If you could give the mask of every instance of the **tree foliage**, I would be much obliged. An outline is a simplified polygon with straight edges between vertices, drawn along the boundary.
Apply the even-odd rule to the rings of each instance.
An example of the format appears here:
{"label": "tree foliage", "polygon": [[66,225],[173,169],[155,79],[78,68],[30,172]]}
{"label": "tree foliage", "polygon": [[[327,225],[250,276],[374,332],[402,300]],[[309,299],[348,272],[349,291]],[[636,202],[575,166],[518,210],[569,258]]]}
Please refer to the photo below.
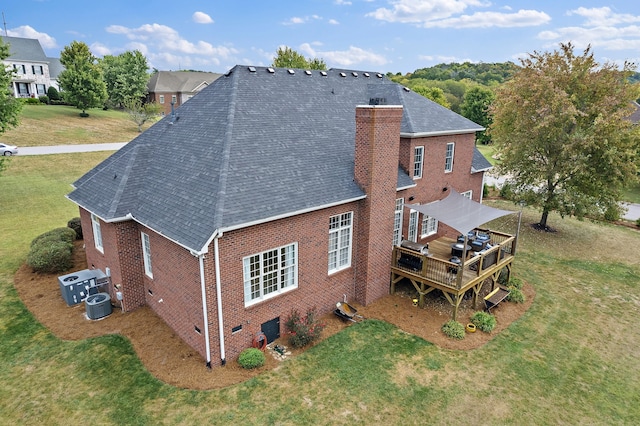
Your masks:
{"label": "tree foliage", "polygon": [[106,87],[100,67],[97,64],[97,60],[91,52],[86,44],[82,42],[73,41],[70,45],[65,47],[61,53],[60,61],[64,65],[65,69],[61,72],[58,79],[61,87],[64,91],[64,100],[82,110],[81,116],[87,116],[85,110],[89,108],[102,107],[107,97]]}
{"label": "tree foliage", "polygon": [[[20,112],[22,108],[22,103],[13,96],[12,88],[12,72],[3,66],[0,70],[0,135],[11,128],[18,126]],[[5,44],[0,38],[0,63],[10,55],[9,44]],[[0,173],[7,165],[8,159],[0,156]]]}
{"label": "tree foliage", "polygon": [[[489,113],[489,109],[495,99],[495,95],[492,90],[478,86],[476,86],[466,91],[461,107],[461,112],[463,116],[488,129],[492,122],[491,117]],[[477,140],[484,144],[489,144],[492,140],[485,130],[477,133]]]}
{"label": "tree foliage", "polygon": [[280,47],[277,52],[274,58],[272,66],[280,68],[312,69],[315,70],[327,70],[326,64],[323,59],[315,58],[310,58],[308,59],[296,51],[288,47]]}
{"label": "tree foliage", "polygon": [[540,229],[547,229],[548,214],[553,211],[577,217],[603,215],[619,208],[622,189],[635,179],[639,144],[638,131],[627,118],[633,110],[632,102],[638,95],[638,86],[630,83],[628,77],[635,67],[627,62],[620,71],[611,63],[601,65],[596,62],[589,46],[579,57],[574,54],[574,45],[561,43],[558,51],[542,53],[535,52],[522,61],[523,68],[509,81],[497,89],[496,98],[492,109],[493,121],[490,132],[501,158],[499,171],[513,177],[513,189],[517,197],[541,209]]}
{"label": "tree foliage", "polygon": [[146,57],[139,50],[127,51],[117,56],[107,55],[98,62],[102,71],[110,104],[116,107],[122,107],[131,101],[144,98],[148,91],[147,86],[150,76],[148,72],[149,68]]}
{"label": "tree foliage", "polygon": [[158,104],[153,102],[151,103],[144,103],[138,99],[132,99],[124,102],[124,108],[130,118],[138,127],[138,131],[142,133],[142,127],[146,122],[155,120],[160,114],[162,107]]}
{"label": "tree foliage", "polygon": [[447,108],[450,108],[450,105],[442,89],[435,87],[418,86],[413,88],[413,91]]}

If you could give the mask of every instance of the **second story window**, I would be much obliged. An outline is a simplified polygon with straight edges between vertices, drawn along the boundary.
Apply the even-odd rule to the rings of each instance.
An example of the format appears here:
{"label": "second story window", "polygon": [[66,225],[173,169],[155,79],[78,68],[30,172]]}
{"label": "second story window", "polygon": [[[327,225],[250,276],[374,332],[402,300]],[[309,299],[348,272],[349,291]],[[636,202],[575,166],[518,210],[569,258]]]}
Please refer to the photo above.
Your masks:
{"label": "second story window", "polygon": [[165,102],[165,100],[164,95],[159,95],[159,102],[160,104],[164,104]]}
{"label": "second story window", "polygon": [[445,164],[445,172],[450,172],[453,170],[454,148],[454,143],[447,143],[446,149]]}
{"label": "second story window", "polygon": [[176,95],[172,95],[172,99],[171,102],[175,104],[176,104],[177,100],[177,96]]}
{"label": "second story window", "polygon": [[331,273],[347,268],[351,265],[352,239],[352,212],[346,213],[330,217],[329,230],[329,259],[328,272]]}
{"label": "second story window", "polygon": [[414,167],[413,178],[418,179],[422,177],[423,170],[424,150],[424,146],[419,146],[414,148]]}

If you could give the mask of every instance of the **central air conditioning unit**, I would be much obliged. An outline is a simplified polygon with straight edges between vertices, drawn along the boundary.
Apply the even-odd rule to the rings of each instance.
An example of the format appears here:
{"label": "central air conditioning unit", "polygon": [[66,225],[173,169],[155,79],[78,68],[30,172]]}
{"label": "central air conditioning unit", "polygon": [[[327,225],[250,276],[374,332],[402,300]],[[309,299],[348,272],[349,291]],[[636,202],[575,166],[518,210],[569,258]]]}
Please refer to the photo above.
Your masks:
{"label": "central air conditioning unit", "polygon": [[102,318],[107,316],[112,313],[112,309],[110,295],[107,293],[99,293],[88,296],[85,301],[86,310],[86,314],[88,318],[93,320]]}
{"label": "central air conditioning unit", "polygon": [[109,278],[105,273],[98,269],[86,269],[58,277],[58,281],[62,296],[69,307],[81,303],[88,296],[99,292],[99,287],[107,285]]}

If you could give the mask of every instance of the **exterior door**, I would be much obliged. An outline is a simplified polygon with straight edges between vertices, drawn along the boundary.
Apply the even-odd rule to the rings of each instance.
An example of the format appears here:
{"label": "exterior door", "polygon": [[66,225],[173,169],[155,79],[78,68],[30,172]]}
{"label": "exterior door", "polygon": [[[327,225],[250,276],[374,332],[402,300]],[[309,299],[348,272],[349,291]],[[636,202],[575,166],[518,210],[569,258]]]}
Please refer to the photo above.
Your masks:
{"label": "exterior door", "polygon": [[401,245],[402,235],[403,214],[404,204],[404,198],[396,199],[394,219],[394,224],[393,245]]}

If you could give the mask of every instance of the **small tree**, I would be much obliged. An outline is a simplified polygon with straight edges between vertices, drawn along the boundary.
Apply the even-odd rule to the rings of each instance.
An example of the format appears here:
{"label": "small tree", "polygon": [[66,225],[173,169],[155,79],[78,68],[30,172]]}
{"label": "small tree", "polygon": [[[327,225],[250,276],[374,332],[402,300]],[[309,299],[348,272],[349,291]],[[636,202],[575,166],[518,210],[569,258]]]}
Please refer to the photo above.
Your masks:
{"label": "small tree", "polygon": [[130,100],[125,103],[125,110],[130,118],[138,127],[138,131],[142,133],[142,126],[148,121],[156,120],[159,116],[162,107],[158,104],[154,102],[150,103],[143,103],[139,100]]}
{"label": "small tree", "polygon": [[107,97],[106,85],[103,79],[101,70],[96,63],[96,59],[90,51],[88,46],[82,42],[73,41],[70,45],[65,47],[61,53],[60,60],[65,67],[58,77],[61,88],[65,91],[64,97],[66,102],[82,110],[81,116],[87,117],[86,108],[102,107]]}
{"label": "small tree", "polygon": [[310,58],[308,59],[296,51],[288,47],[279,47],[273,62],[272,66],[282,68],[312,69],[317,70],[326,70],[327,68],[324,60],[317,58]]}
{"label": "small tree", "polygon": [[[9,129],[15,127],[19,124],[19,117],[22,107],[22,103],[17,100],[13,95],[11,87],[12,77],[12,71],[3,65],[0,69],[0,135]],[[9,56],[9,45],[4,43],[0,38],[0,63]],[[0,173],[7,165],[8,159],[0,155]]]}

